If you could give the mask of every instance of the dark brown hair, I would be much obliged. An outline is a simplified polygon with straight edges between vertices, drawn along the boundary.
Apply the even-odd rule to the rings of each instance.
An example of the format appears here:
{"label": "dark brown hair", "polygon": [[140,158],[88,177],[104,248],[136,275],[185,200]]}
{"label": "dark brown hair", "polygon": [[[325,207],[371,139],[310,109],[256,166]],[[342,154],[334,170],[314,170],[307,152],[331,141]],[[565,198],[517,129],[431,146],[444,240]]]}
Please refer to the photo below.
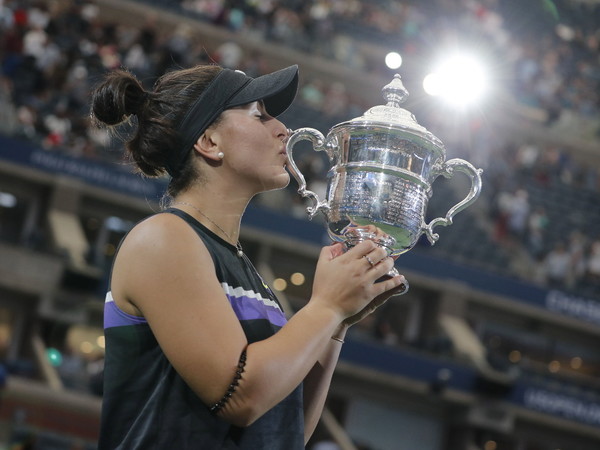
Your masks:
{"label": "dark brown hair", "polygon": [[[125,144],[126,151],[141,173],[151,177],[165,175],[168,155],[177,151],[181,144],[179,135],[176,130],[177,125],[192,104],[200,95],[206,87],[223,68],[212,65],[202,65],[191,68],[172,71],[159,78],[152,91],[147,91],[134,75],[124,70],[116,70],[108,73],[102,82],[93,90],[91,108],[92,116],[97,124],[114,127],[127,121],[135,114],[137,121],[137,128],[132,136]],[[170,182],[168,192],[172,197],[188,186],[197,175],[192,164],[185,164],[184,169]]]}

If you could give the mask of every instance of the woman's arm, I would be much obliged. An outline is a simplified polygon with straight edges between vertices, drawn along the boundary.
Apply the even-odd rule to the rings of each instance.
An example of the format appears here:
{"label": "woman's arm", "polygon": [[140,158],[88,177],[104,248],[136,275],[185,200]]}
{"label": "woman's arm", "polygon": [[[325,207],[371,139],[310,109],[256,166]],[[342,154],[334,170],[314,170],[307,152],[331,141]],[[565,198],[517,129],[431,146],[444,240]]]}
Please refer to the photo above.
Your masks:
{"label": "woman's arm", "polygon": [[[304,381],[304,418],[305,424],[304,439],[306,444],[312,435],[320,419],[327,396],[332,378],[339,356],[342,346],[342,342],[331,339],[325,350],[325,351],[308,374]],[[343,341],[348,326],[341,324],[332,336]]]}
{"label": "woman's arm", "polygon": [[327,247],[321,251],[311,301],[271,338],[248,345],[243,331],[216,277],[212,260],[204,244],[183,220],[168,214],[159,214],[138,225],[123,242],[113,270],[112,288],[115,299],[128,299],[122,309],[133,308],[146,318],[163,351],[176,370],[205,404],[211,405],[219,401],[233,380],[241,353],[246,348],[247,353],[245,369],[236,391],[219,413],[222,418],[240,426],[247,426],[274,406],[298,386],[317,362],[317,357],[324,354],[338,325],[348,316],[360,311],[372,298],[398,285],[402,281],[393,279],[380,283],[373,283],[391,268],[392,262],[387,260],[372,269],[361,254],[380,255],[374,243],[364,243],[340,256],[340,248]]}
{"label": "woman's arm", "polygon": [[342,342],[335,339],[344,340],[349,327],[365,318],[386,302],[390,296],[407,289],[401,284],[406,282],[405,278],[401,276],[402,283],[391,290],[377,297],[358,313],[345,319],[337,328],[333,335],[330,344],[325,348],[327,349],[311,370],[304,381],[304,396],[305,440],[305,444],[309,440],[320,419],[329,389],[331,381],[342,347]]}

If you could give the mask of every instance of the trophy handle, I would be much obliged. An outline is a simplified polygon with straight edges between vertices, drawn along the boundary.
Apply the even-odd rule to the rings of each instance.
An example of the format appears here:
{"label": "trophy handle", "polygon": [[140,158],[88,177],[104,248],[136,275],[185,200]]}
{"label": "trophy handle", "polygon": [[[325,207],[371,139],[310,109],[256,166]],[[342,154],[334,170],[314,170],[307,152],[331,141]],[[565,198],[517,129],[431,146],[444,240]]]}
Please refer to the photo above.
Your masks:
{"label": "trophy handle", "polygon": [[302,197],[307,197],[314,201],[313,206],[306,207],[310,220],[318,212],[322,210],[326,213],[329,209],[329,204],[325,201],[319,200],[317,194],[310,190],[306,189],[306,182],[304,177],[298,168],[293,158],[292,149],[299,141],[306,140],[311,141],[314,151],[326,151],[325,144],[325,137],[320,131],[310,128],[301,128],[292,132],[287,141],[286,150],[289,171],[296,180],[299,185],[298,192]]}
{"label": "trophy handle", "polygon": [[471,180],[471,187],[469,193],[463,200],[452,207],[449,210],[444,218],[440,217],[434,219],[428,224],[423,226],[422,232],[424,232],[432,246],[439,239],[439,235],[433,232],[433,228],[437,226],[447,226],[452,224],[452,218],[459,212],[471,205],[478,197],[480,193],[482,184],[481,175],[483,169],[477,169],[470,163],[462,159],[457,158],[446,161],[443,165],[440,172],[437,176],[442,175],[446,178],[450,178],[454,175],[455,171],[464,172]]}

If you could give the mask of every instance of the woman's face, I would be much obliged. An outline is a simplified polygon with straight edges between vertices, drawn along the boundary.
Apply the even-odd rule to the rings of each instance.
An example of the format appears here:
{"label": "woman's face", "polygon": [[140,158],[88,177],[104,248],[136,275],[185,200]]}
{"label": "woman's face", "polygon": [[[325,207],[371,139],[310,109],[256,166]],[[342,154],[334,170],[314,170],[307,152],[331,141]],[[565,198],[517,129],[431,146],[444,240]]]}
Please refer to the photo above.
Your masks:
{"label": "woman's face", "polygon": [[263,191],[284,188],[289,182],[289,175],[285,169],[287,158],[285,148],[285,140],[288,135],[286,127],[278,120],[267,113],[262,102],[253,102],[247,105],[230,109],[223,112],[215,130],[219,136],[218,140],[219,150],[225,154],[223,165],[233,170],[236,180],[236,184],[245,182],[258,192]]}

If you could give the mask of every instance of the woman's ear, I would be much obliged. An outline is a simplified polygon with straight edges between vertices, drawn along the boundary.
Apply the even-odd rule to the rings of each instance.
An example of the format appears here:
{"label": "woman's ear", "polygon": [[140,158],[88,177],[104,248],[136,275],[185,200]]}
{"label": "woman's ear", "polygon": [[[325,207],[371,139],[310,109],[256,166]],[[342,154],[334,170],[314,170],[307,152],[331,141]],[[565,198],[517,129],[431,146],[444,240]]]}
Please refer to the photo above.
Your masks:
{"label": "woman's ear", "polygon": [[209,128],[201,135],[193,146],[194,150],[205,158],[210,161],[219,161],[223,158],[219,156],[220,149],[218,145],[219,141],[219,136],[217,131]]}

